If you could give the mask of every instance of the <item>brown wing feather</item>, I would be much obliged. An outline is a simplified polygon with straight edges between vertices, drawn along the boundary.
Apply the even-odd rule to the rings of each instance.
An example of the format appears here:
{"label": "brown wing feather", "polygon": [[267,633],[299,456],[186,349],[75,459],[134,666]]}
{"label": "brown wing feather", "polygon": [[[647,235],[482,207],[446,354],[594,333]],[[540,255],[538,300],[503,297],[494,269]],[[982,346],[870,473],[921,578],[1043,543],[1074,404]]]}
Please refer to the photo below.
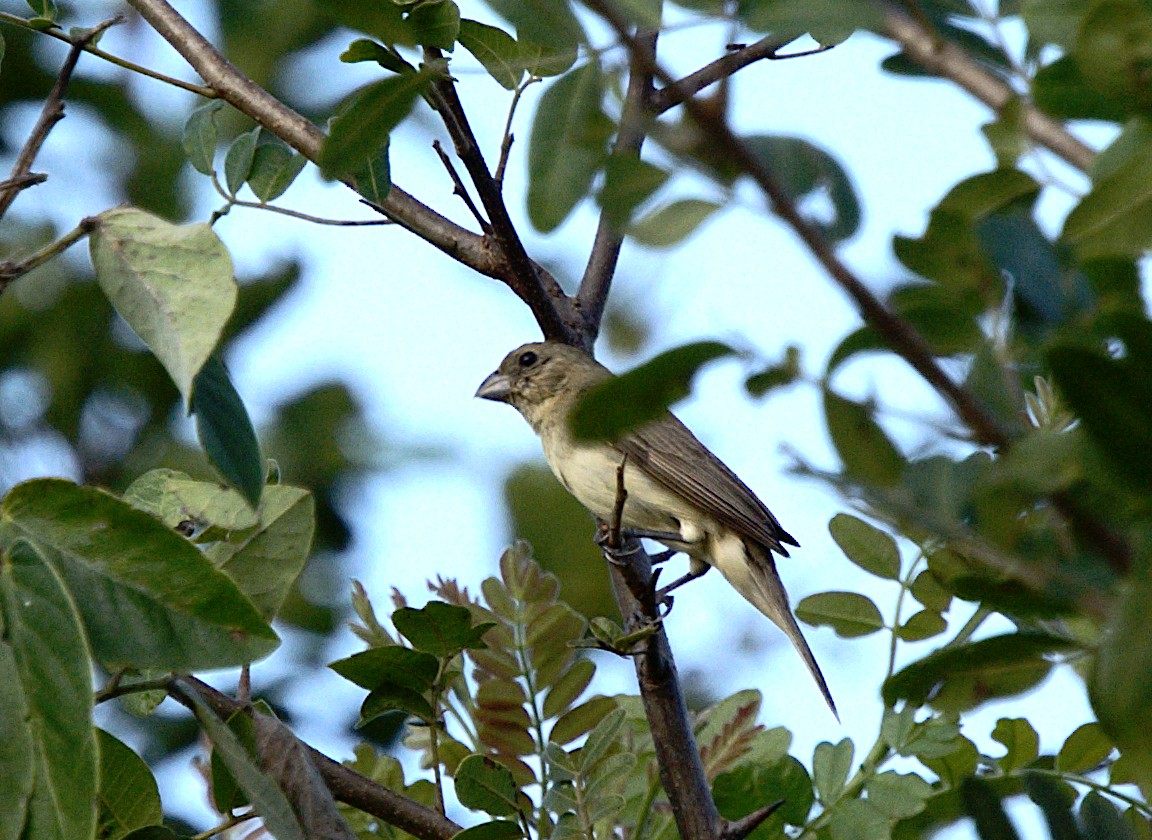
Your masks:
{"label": "brown wing feather", "polygon": [[789,556],[781,543],[799,546],[798,542],[782,528],[773,514],[733,472],[698,440],[686,426],[670,414],[666,419],[643,427],[616,443],[617,448],[628,455],[630,461],[658,482],[684,498],[723,524],[783,555]]}

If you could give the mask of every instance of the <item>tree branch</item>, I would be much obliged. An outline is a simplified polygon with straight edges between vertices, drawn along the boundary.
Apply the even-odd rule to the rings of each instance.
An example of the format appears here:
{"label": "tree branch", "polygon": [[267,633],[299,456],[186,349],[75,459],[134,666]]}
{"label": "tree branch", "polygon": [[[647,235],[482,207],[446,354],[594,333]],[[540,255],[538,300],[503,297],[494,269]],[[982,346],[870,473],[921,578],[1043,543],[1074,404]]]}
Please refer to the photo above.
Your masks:
{"label": "tree branch", "polygon": [[754,43],[728,53],[694,72],[653,92],[647,101],[652,113],[661,114],[679,105],[702,90],[734,74],[745,67],[762,60],[776,58],[777,50],[797,39],[793,35],[772,34]]}
{"label": "tree branch", "polygon": [[0,261],[0,293],[2,293],[10,283],[58,255],[87,235],[97,226],[98,220],[94,217],[86,217],[73,230],[20,261]]}
{"label": "tree branch", "polygon": [[120,16],[103,22],[73,41],[55,82],[42,108],[36,123],[18,156],[8,179],[4,182],[5,186],[0,192],[0,219],[4,216],[20,192],[30,184],[31,167],[53,127],[64,118],[64,96],[80,56],[87,44],[108,28],[122,21]]}
{"label": "tree branch", "polygon": [[[900,44],[905,54],[926,70],[948,79],[997,112],[1016,95],[1010,86],[985,70],[959,46],[944,39],[889,0],[875,0],[884,16],[884,27],[887,35]],[[1024,101],[1022,108],[1025,129],[1031,139],[1082,171],[1088,171],[1096,155],[1095,151],[1070,133],[1064,125],[1041,112],[1034,106]]]}
{"label": "tree branch", "polygon": [[[351,770],[307,745],[303,745],[325,784],[336,799],[377,817],[394,826],[426,840],[448,840],[461,830],[461,826],[432,810]],[[171,681],[168,686],[168,694],[187,708],[193,708],[193,702],[185,692],[186,687],[195,690],[201,699],[221,718],[226,719],[247,706],[193,677],[183,676],[179,682]]]}
{"label": "tree branch", "polygon": [[[571,301],[551,275],[538,272],[535,264],[529,257],[506,207],[500,187],[489,170],[458,95],[452,78],[445,73],[433,82],[434,103],[453,141],[457,154],[467,170],[491,225],[490,237],[505,262],[508,270],[500,277],[530,307],[546,338],[585,347],[585,337],[582,320],[573,309]],[[435,48],[425,48],[425,56],[433,61],[444,62],[442,51]]]}
{"label": "tree branch", "polygon": [[[313,162],[318,159],[325,135],[317,126],[278,100],[243,74],[221,54],[185,19],[165,0],[127,0],[141,15],[197,72],[215,94],[251,118]],[[456,260],[489,277],[504,280],[507,272],[503,257],[485,238],[456,224],[393,184],[388,196],[383,203],[371,205],[385,216]],[[533,264],[542,282],[558,285],[547,271]]]}
{"label": "tree branch", "polygon": [[[615,274],[625,235],[610,223],[606,208],[601,214],[592,247],[576,298],[590,342],[594,342],[599,331],[612,281]],[[630,62],[630,74],[613,153],[618,156],[629,155],[639,156],[647,131],[647,124],[650,118],[648,102],[653,93],[653,76],[633,58]],[[656,48],[658,31],[636,34],[654,54]]]}
{"label": "tree branch", "polygon": [[[903,359],[950,404],[978,442],[1003,451],[1010,446],[1013,432],[1002,425],[973,394],[946,374],[937,361],[929,344],[913,325],[888,309],[839,258],[830,242],[801,215],[791,198],[757,157],[753,155],[726,122],[697,100],[690,97],[683,104],[690,117],[711,140],[718,151],[754,180],[768,198],[773,210],[798,236],[829,275],[854,301],[864,321],[883,337],[888,347]],[[1057,493],[1050,496],[1057,509],[1101,554],[1118,574],[1125,574],[1132,565],[1132,550],[1124,539],[1065,493]],[[622,42],[654,77],[666,85],[673,82],[647,44],[631,35],[626,21],[608,0],[584,0],[585,5],[608,22]],[[1061,127],[1064,139],[1072,139]]]}

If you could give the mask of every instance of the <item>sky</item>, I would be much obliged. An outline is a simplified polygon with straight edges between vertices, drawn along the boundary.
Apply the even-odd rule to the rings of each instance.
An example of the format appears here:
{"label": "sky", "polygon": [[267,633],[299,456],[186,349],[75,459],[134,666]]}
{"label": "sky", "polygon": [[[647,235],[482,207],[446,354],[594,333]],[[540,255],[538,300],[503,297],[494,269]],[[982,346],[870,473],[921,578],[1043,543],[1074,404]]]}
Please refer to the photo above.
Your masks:
{"label": "sky", "polygon": [[[478,276],[398,228],[327,228],[262,212],[236,209],[215,227],[231,251],[239,276],[262,273],[275,261],[296,257],[306,266],[300,287],[227,358],[235,381],[258,425],[276,404],[333,377],[351,382],[374,425],[399,444],[437,449],[443,457],[413,462],[362,484],[344,503],[356,522],[353,573],[384,606],[393,585],[418,602],[430,571],[454,576],[472,589],[495,570],[500,551],[513,539],[501,502],[502,481],[513,464],[540,456],[537,441],[514,410],[472,397],[476,387],[509,349],[540,335],[526,307],[498,282]],[[891,256],[891,235],[922,233],[929,210],[957,180],[995,165],[977,127],[990,118],[985,109],[949,84],[884,75],[877,65],[893,48],[864,34],[826,53],[805,59],[762,63],[739,74],[731,108],[740,131],[801,136],[833,152],[851,176],[863,203],[863,229],[840,250],[844,260],[878,292],[907,277]],[[654,329],[644,357],[688,341],[712,338],[751,348],[766,360],[778,359],[789,343],[801,346],[806,370],[815,376],[838,341],[860,323],[848,303],[788,230],[764,213],[758,195],[741,189],[737,205],[718,214],[681,246],[661,252],[626,244],[613,294],[634,306]],[[841,724],[832,718],[787,641],[713,573],[679,593],[666,626],[680,669],[704,674],[719,695],[754,686],[766,694],[762,722],[794,731],[793,753],[809,765],[815,744],[852,736],[861,758],[875,737],[881,709],[877,692],[887,651],[888,635],[845,641],[826,629],[804,628],[841,709]],[[870,578],[846,561],[828,535],[828,519],[849,506],[823,487],[788,473],[790,449],[819,466],[837,466],[822,424],[818,389],[804,384],[757,402],[744,396],[742,362],[725,360],[706,370],[677,414],[764,499],[804,547],[778,565],[794,604],[809,593],[850,588],[872,595],[889,617],[897,588]],[[532,104],[545,86],[536,85],[521,109],[505,192],[530,253],[570,285],[579,277],[597,220],[587,203],[551,236],[536,235],[526,220],[524,166]],[[1001,751],[987,736],[1003,713],[1044,721],[1041,749],[1052,752],[1075,726],[1091,718],[1080,680],[1058,672],[1034,696],[971,714],[966,733],[991,755]],[[471,222],[429,144],[429,119],[392,138],[395,183],[465,225]],[[836,385],[852,396],[877,395],[890,414],[938,418],[943,407],[900,362],[865,359],[839,373]],[[361,693],[334,674],[291,699],[304,721],[301,735],[330,755],[348,754],[352,740],[328,727],[332,697],[354,709]],[[497,147],[509,96],[460,53],[452,65],[473,125],[491,159]],[[374,76],[368,67],[337,64],[350,33],[309,52],[294,72],[318,103]],[[67,198],[53,180],[22,197],[22,210],[48,210],[65,224],[116,202],[95,174]],[[279,203],[327,218],[368,218],[348,189],[322,181],[310,167]],[[727,33],[717,28],[677,30],[662,41],[670,65],[684,72],[717,56]],[[52,172],[80,154],[99,166],[116,166],[119,149],[58,128],[38,166]],[[102,46],[167,72],[192,78],[178,59],[146,32],[111,31]],[[601,658],[601,693],[635,692],[630,666]],[[919,422],[895,419],[890,426],[907,453],[921,453],[932,432]],[[141,79],[136,90],[179,121],[190,101]],[[188,187],[199,195],[197,217],[203,219],[220,204],[200,175],[187,171]],[[683,196],[715,195],[702,180],[688,176],[674,185]],[[332,660],[360,648],[347,632],[332,651]],[[902,662],[931,651],[931,642],[902,648]],[[948,616],[958,629],[968,614],[956,606]],[[119,72],[87,60],[84,72]],[[605,353],[601,359],[619,370],[622,362]],[[274,656],[262,669],[282,667]]]}

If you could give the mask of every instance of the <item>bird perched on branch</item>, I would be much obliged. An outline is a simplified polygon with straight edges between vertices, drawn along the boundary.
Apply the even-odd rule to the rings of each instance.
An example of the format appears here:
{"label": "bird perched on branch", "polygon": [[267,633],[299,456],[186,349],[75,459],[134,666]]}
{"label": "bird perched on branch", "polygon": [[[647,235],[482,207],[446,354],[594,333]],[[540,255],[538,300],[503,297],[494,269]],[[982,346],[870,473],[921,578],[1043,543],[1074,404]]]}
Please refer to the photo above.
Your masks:
{"label": "bird perched on branch", "polygon": [[716,567],[744,598],[782,629],[799,652],[834,714],[835,706],[824,677],[793,616],[772,553],[789,556],[784,544],[799,545],[748,487],[671,414],[628,433],[614,442],[576,440],[569,429],[568,416],[587,391],[613,374],[578,348],[555,342],[529,343],[511,352],[477,390],[476,396],[513,405],[541,439],[546,459],[559,481],[595,516],[606,523],[611,520],[617,500],[617,469],[624,463],[624,486],[627,496],[620,519],[621,525],[635,535],[653,538],[690,557],[690,572],[664,592]]}

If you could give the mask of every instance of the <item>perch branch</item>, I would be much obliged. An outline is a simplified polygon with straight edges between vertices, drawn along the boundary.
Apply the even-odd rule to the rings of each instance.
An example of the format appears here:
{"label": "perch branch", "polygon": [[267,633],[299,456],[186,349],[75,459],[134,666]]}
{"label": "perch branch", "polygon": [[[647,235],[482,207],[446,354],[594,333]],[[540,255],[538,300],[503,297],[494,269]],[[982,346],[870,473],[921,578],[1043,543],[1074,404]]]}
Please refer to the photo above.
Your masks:
{"label": "perch branch", "polygon": [[[463,829],[459,825],[432,810],[353,771],[309,746],[303,745],[325,784],[336,799],[379,818],[387,823],[426,840],[447,840]],[[243,709],[245,705],[195,678],[184,675],[179,682],[173,680],[168,685],[168,694],[187,708],[193,708],[193,700],[185,693],[190,687],[221,718],[227,720],[230,716]]]}

